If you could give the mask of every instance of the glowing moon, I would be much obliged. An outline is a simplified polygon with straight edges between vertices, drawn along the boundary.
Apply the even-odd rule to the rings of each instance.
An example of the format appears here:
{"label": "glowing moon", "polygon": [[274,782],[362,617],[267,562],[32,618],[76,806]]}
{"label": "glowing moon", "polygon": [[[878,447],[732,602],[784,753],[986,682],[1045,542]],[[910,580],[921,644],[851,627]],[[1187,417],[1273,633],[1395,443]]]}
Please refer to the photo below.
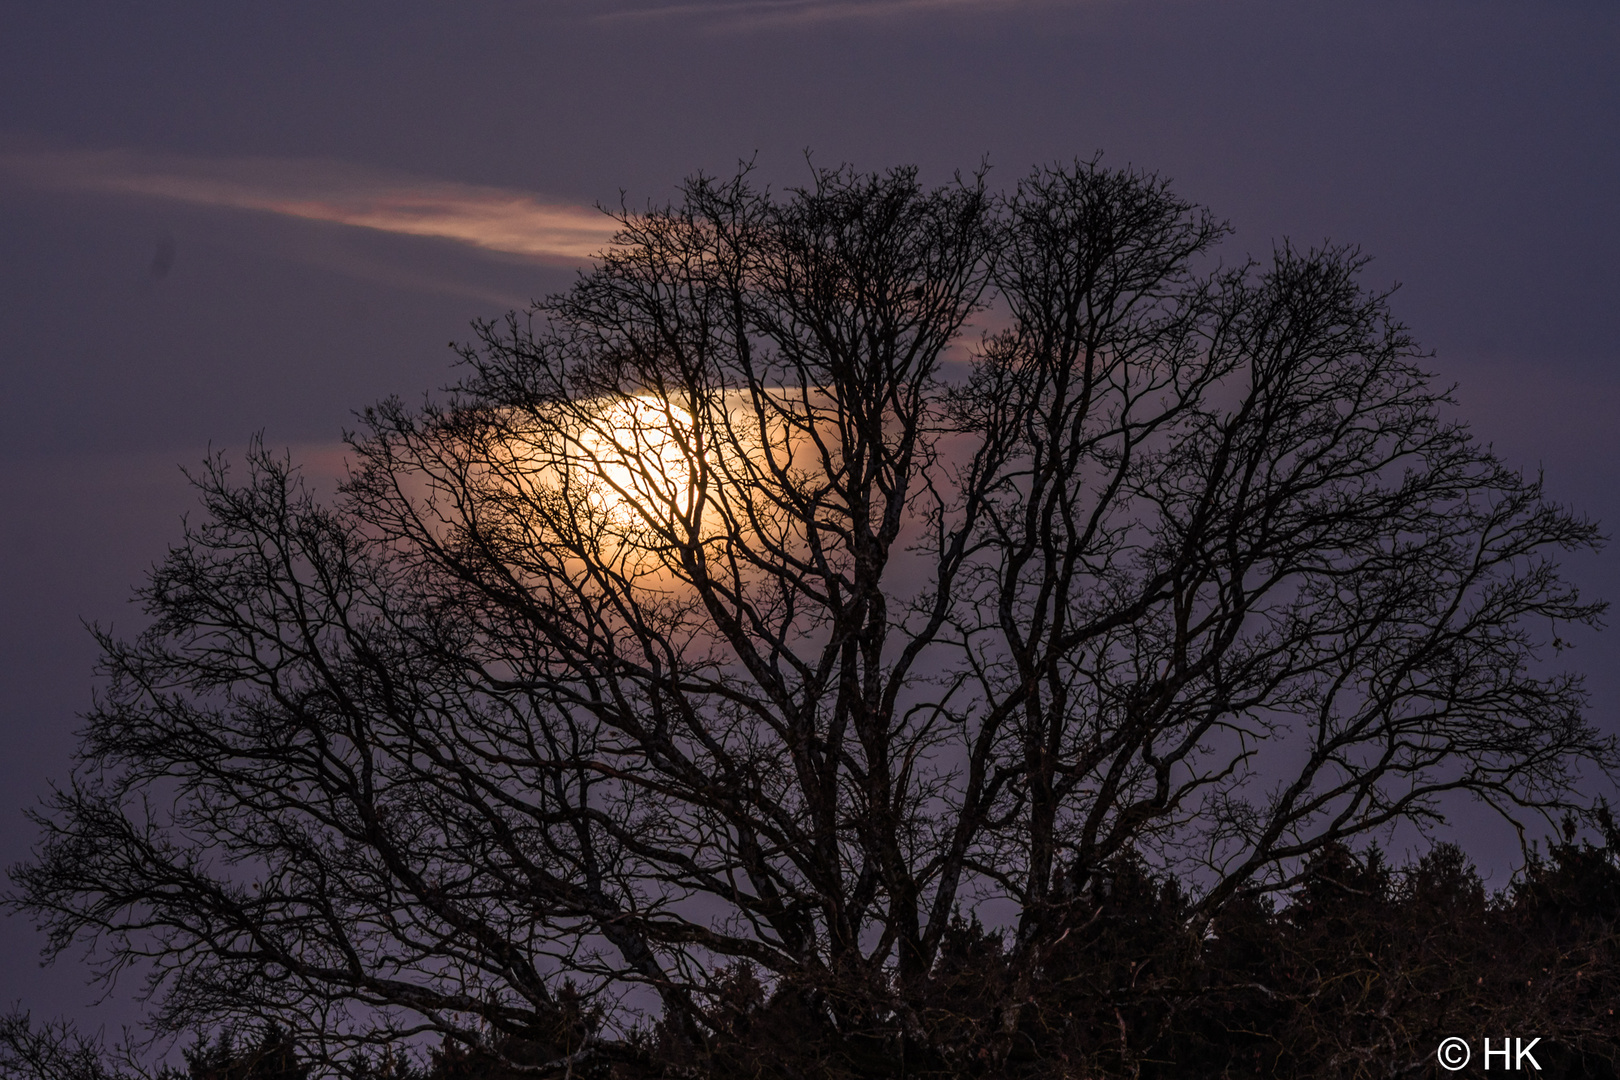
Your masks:
{"label": "glowing moon", "polygon": [[691,415],[674,404],[647,394],[613,400],[581,427],[574,439],[572,481],[582,492],[593,518],[598,518],[616,530],[625,530],[690,514],[695,496],[693,477],[697,433]]}

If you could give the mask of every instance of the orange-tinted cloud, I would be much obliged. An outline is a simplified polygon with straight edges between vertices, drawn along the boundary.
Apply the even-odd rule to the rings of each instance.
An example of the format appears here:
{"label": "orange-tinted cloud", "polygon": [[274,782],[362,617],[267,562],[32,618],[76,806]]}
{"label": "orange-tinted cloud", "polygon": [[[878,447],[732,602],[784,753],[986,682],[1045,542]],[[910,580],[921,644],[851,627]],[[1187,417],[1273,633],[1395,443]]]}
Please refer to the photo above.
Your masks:
{"label": "orange-tinted cloud", "polygon": [[206,205],[265,212],[397,233],[458,241],[485,250],[549,260],[584,261],[609,244],[616,227],[614,220],[595,208],[549,202],[523,191],[386,174],[336,162],[273,159],[207,160],[112,152],[12,154],[0,158],[0,171],[42,186],[133,194]]}

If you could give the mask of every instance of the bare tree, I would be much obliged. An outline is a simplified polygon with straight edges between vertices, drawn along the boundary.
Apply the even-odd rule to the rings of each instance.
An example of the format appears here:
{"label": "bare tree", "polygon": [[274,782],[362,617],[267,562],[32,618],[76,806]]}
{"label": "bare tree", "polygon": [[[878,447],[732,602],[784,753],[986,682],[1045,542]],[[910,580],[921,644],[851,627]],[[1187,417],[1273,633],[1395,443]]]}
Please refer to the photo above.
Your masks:
{"label": "bare tree", "polygon": [[[1595,545],[1598,533],[1440,414],[1447,400],[1352,249],[1278,249],[1266,263],[1215,264],[1225,227],[1155,177],[1089,164],[1039,170],[1000,196],[974,178],[928,191],[913,172],[818,171],[813,186],[775,197],[748,178],[690,180],[680,205],[622,217],[619,238],[569,292],[479,331],[466,380],[442,403],[370,410],[341,500],[319,505],[286,463],[255,449],[239,485],[216,460],[199,479],[208,510],[141,592],[155,622],[133,643],[102,635],[109,685],[90,716],[78,771],[38,818],[45,836],[13,899],[48,926],[55,949],[89,939],[108,972],[145,970],[168,1029],[269,1017],[328,1056],[429,1031],[470,1042],[487,1034],[545,1042],[562,1071],[656,1003],[672,1046],[704,1044],[717,980],[743,962],[834,1029],[882,1023],[919,1040],[915,1001],[954,914],[993,897],[1015,904],[1014,966],[1032,977],[1106,867],[1126,853],[1196,882],[1195,923],[1240,893],[1288,887],[1308,855],[1383,825],[1437,822],[1450,793],[1470,794],[1515,820],[1567,804],[1580,762],[1612,767],[1614,749],[1584,721],[1581,681],[1541,659],[1559,624],[1595,624],[1600,611],[1558,575],[1554,554]],[[607,1029],[578,1024],[580,994],[607,1012]]]}

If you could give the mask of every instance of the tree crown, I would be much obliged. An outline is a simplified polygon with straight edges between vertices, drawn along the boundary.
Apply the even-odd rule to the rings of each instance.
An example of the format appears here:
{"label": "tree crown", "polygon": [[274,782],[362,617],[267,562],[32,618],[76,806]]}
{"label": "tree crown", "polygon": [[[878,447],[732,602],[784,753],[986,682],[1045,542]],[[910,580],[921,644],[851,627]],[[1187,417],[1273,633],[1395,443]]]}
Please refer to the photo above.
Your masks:
{"label": "tree crown", "polygon": [[45,837],[13,900],[43,919],[57,948],[89,936],[112,970],[145,963],[169,1027],[268,1018],[326,1048],[389,1042],[415,1035],[548,1039],[563,1027],[562,981],[619,1020],[655,1001],[677,1044],[702,1045],[741,963],[831,1025],[917,1024],[912,992],[935,971],[958,914],[991,900],[1012,911],[1009,991],[1037,975],[1125,860],[1182,876],[1174,906],[1193,934],[1233,900],[1293,885],[1348,839],[1396,822],[1438,822],[1444,797],[1464,792],[1511,816],[1567,806],[1578,763],[1613,766],[1613,747],[1584,721],[1581,680],[1540,662],[1556,623],[1596,623],[1601,610],[1558,575],[1556,553],[1596,545],[1598,533],[1440,414],[1447,399],[1354,249],[1278,247],[1265,262],[1216,263],[1226,227],[1153,176],[1085,162],[1039,169],[999,194],[976,177],[928,190],[913,171],[817,171],[812,185],[777,196],[739,176],[689,180],[679,204],[621,216],[618,240],[564,293],[478,330],[462,384],[437,404],[381,403],[350,442],[359,462],[335,504],[313,501],[287,463],[255,449],[240,484],[217,459],[199,478],[207,511],[141,590],[154,623],[132,643],[102,635],[108,688],[89,716],[79,769],[38,818]]}

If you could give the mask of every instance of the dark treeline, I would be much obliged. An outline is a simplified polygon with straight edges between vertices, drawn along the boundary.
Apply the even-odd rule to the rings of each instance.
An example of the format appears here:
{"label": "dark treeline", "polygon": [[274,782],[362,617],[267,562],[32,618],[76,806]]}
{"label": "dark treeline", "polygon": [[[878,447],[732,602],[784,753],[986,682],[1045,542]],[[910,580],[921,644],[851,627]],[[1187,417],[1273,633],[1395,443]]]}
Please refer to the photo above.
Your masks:
{"label": "dark treeline", "polygon": [[[1419,1076],[1438,1074],[1434,1048],[1448,1035],[1541,1038],[1533,1053],[1545,1076],[1614,1077],[1620,1053],[1620,832],[1605,815],[1600,842],[1576,839],[1573,824],[1506,889],[1490,894],[1460,848],[1442,844],[1406,867],[1393,868],[1375,845],[1358,853],[1338,845],[1313,858],[1301,883],[1281,904],[1258,897],[1230,904],[1202,941],[1187,936],[1186,889],[1127,857],[1061,913],[1066,929],[1009,1031],[1005,1024],[1012,981],[1001,936],[971,918],[955,920],[929,981],[910,1038],[900,1017],[874,1004],[864,1033],[832,1032],[788,985],[769,987],[747,965],[733,968],[708,1020],[715,1037],[700,1057],[665,1035],[660,1024],[618,1040],[603,1031],[602,1010],[580,996],[563,995],[550,1033],[471,1047],[446,1041],[423,1062],[391,1054],[351,1063],[361,1080],[519,1080],[526,1061],[537,1065],[573,1057],[575,1076],[627,1078],[953,1077],[991,1075],[1040,1077]],[[173,1080],[306,1080],[310,1073],[292,1039],[272,1026],[251,1039],[225,1035],[198,1042]]]}

